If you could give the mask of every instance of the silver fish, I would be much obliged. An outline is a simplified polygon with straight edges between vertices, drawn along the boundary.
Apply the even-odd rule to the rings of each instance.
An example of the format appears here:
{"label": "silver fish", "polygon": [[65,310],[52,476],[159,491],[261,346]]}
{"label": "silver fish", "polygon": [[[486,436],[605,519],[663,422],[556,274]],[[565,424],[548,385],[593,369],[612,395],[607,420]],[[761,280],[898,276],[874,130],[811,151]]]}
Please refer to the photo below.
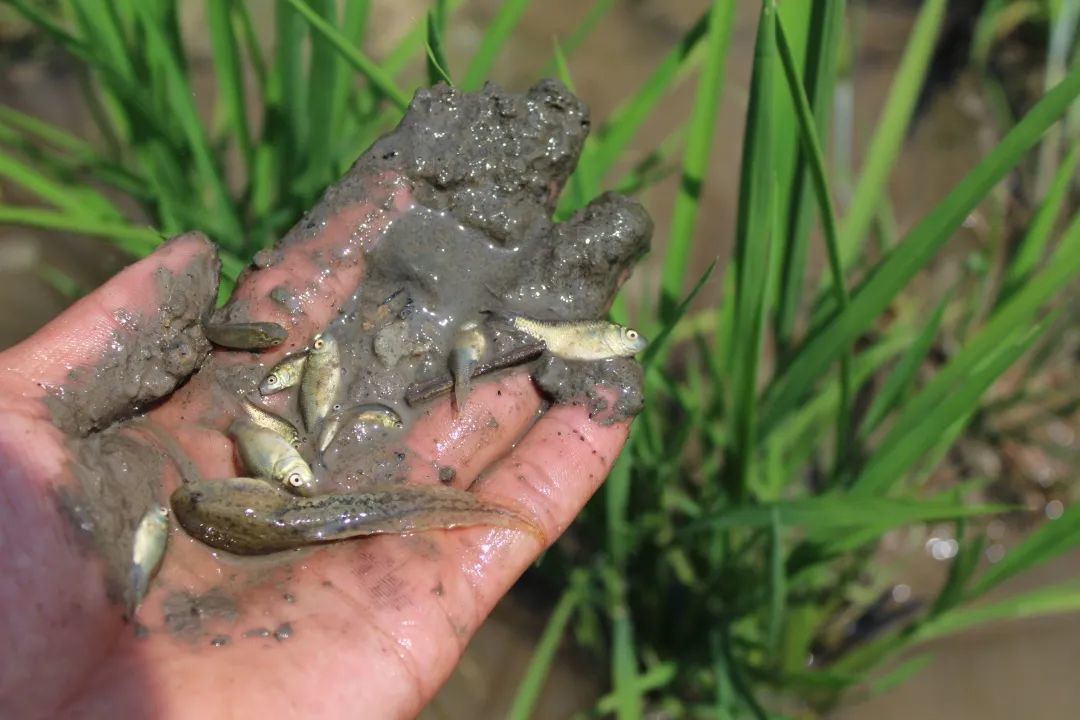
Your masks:
{"label": "silver fish", "polygon": [[370,424],[386,428],[403,428],[403,422],[400,416],[390,407],[375,403],[369,403],[356,406],[329,416],[324,423],[317,442],[317,446],[320,453],[324,452],[332,443],[340,429],[343,425]]}
{"label": "silver fish", "polygon": [[229,432],[236,442],[239,455],[245,466],[254,475],[274,481],[293,493],[304,496],[311,496],[315,491],[316,487],[314,475],[310,467],[293,446],[275,432],[259,426],[249,421],[238,419],[229,427]]}
{"label": "silver fish", "polygon": [[514,313],[491,313],[490,314],[503,320],[518,330],[545,343],[547,351],[560,358],[571,360],[591,361],[622,357],[630,357],[645,349],[648,341],[635,330],[608,321],[550,321],[538,320]]}
{"label": "silver fish", "polygon": [[297,385],[300,380],[307,356],[307,352],[303,351],[286,357],[273,367],[259,385],[260,395],[267,396]]}
{"label": "silver fish", "polygon": [[294,447],[298,447],[301,441],[298,429],[289,421],[257,405],[246,397],[242,399],[242,404],[249,419],[256,424],[277,433]]}
{"label": "silver fish", "polygon": [[334,403],[340,383],[340,354],[336,339],[330,332],[324,332],[313,339],[301,379],[300,388],[300,403],[302,415],[306,429],[311,432],[325,417]]}
{"label": "silver fish", "polygon": [[487,339],[480,327],[475,321],[468,321],[459,327],[449,359],[449,364],[454,382],[454,403],[459,411],[464,407],[464,403],[470,390],[473,371],[487,347]]}
{"label": "silver fish", "polygon": [[132,559],[125,601],[128,619],[132,618],[147,593],[150,583],[159,569],[166,550],[169,532],[169,509],[156,503],[142,517],[134,533]]}

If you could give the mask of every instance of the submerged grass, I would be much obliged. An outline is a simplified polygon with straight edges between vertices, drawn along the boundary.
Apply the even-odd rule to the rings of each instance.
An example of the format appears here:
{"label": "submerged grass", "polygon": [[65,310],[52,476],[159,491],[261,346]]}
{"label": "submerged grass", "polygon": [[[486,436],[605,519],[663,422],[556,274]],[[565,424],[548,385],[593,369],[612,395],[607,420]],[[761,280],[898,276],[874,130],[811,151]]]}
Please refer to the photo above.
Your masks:
{"label": "submerged grass", "polygon": [[[1006,581],[1080,545],[1080,517],[1072,507],[989,569],[980,568],[980,542],[963,543],[938,598],[860,645],[837,643],[837,628],[872,605],[881,585],[860,581],[884,532],[917,523],[954,521],[960,531],[1008,508],[969,499],[971,488],[929,488],[930,471],[971,420],[997,412],[984,395],[1038,341],[1041,357],[1052,351],[1051,309],[1080,272],[1080,218],[1067,193],[1080,155],[1080,139],[1066,128],[1044,141],[1080,96],[1075,39],[1061,27],[1077,3],[1047,21],[1054,36],[1046,93],[1022,118],[1003,120],[1002,139],[947,196],[901,239],[894,239],[888,182],[926,76],[947,3],[925,2],[858,173],[825,162],[834,103],[844,124],[852,90],[839,66],[852,30],[844,0],[809,0],[804,7],[762,0],[742,155],[735,253],[701,274],[689,258],[716,254],[717,240],[697,232],[715,137],[717,109],[725,87],[736,3],[715,0],[635,91],[596,126],[557,209],[564,218],[612,185],[638,193],[677,170],[680,184],[663,248],[663,270],[636,320],[654,339],[644,356],[648,404],[605,486],[575,526],[576,554],[557,546],[535,572],[563,589],[509,714],[516,719],[532,715],[560,642],[570,636],[603,659],[611,683],[592,713],[632,719],[657,709],[675,717],[776,717],[782,706],[827,711],[851,688],[888,688],[923,667],[919,658],[884,676],[871,675],[880,664],[925,641],[983,622],[1078,610],[1080,594],[1069,584],[990,604],[970,604]],[[257,37],[247,4],[236,0],[206,3],[217,91],[212,119],[201,118],[191,98],[191,72],[173,0],[122,0],[100,5],[4,0],[48,41],[84,63],[102,142],[94,144],[0,105],[0,176],[36,199],[36,207],[0,206],[0,223],[101,235],[134,257],[150,253],[168,233],[200,228],[221,244],[225,275],[234,279],[254,252],[280,237],[362,150],[398,120],[418,82],[456,82],[466,91],[478,88],[513,47],[513,35],[531,2],[503,2],[467,62],[446,52],[458,2],[439,0],[384,59],[363,50],[373,21],[367,1],[281,0],[275,3],[276,38]],[[1036,215],[1014,250],[1001,253],[1000,281],[923,303],[909,291],[963,222],[1007,176],[1026,173],[1038,147]],[[698,70],[693,108],[661,146],[637,153],[632,142],[675,87]],[[580,24],[557,34],[546,71],[571,84],[576,52],[616,4],[594,0]],[[953,315],[971,319],[948,358],[927,382],[922,371]],[[998,23],[1014,22],[997,1],[978,22],[974,54],[986,68]],[[830,274],[814,293],[804,289],[814,219],[821,230]],[[721,303],[692,311],[703,286],[720,283]],[[896,306],[917,306],[899,321],[885,319]],[[138,219],[124,215],[118,196],[141,209]],[[836,202],[849,181],[854,183],[852,203]],[[612,316],[625,321],[628,308],[619,300]],[[885,239],[877,249],[865,243],[876,231]],[[810,655],[831,659],[807,667]]]}

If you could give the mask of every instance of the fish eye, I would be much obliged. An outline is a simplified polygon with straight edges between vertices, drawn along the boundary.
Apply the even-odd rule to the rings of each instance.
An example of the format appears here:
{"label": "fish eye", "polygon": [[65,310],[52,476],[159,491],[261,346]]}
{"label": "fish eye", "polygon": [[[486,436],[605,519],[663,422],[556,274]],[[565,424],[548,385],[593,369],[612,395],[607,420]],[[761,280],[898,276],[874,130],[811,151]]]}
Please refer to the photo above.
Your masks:
{"label": "fish eye", "polygon": [[314,340],[313,345],[313,349],[317,350],[321,350],[325,344],[325,340],[320,337]]}
{"label": "fish eye", "polygon": [[287,483],[294,487],[301,487],[303,484],[303,479],[300,473],[291,473],[287,478]]}
{"label": "fish eye", "polygon": [[278,384],[279,380],[276,374],[270,374],[266,380],[268,384],[273,385]]}
{"label": "fish eye", "polygon": [[637,331],[630,329],[626,331],[627,337],[632,340],[637,339],[639,335]]}
{"label": "fish eye", "polygon": [[168,508],[164,507],[160,507],[158,510],[158,514],[162,517],[168,517],[169,513],[169,512]]}
{"label": "fish eye", "polygon": [[335,403],[332,407],[332,412],[336,412],[340,411],[342,407],[340,403]]}

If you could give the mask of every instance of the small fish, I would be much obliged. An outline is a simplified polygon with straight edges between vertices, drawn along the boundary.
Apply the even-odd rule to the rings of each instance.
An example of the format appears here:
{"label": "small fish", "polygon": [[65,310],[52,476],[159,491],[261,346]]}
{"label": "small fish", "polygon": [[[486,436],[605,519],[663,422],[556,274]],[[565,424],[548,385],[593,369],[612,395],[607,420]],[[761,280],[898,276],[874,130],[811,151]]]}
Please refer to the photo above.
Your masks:
{"label": "small fish", "polygon": [[242,419],[236,419],[229,428],[229,432],[236,442],[239,455],[248,471],[259,477],[266,478],[280,484],[292,493],[308,497],[314,494],[316,487],[314,475],[309,465],[289,442],[273,431]]}
{"label": "small fish", "polygon": [[340,368],[340,355],[336,340],[330,332],[325,332],[314,337],[300,382],[300,405],[305,426],[308,431],[312,431],[326,417],[335,401],[341,377]]}
{"label": "small fish", "polygon": [[169,509],[155,503],[142,517],[135,531],[133,543],[132,562],[126,594],[126,605],[127,617],[131,619],[147,593],[150,583],[159,569],[167,547],[169,524]]}
{"label": "small fish", "polygon": [[324,452],[331,445],[339,430],[344,425],[369,424],[387,428],[399,428],[403,427],[402,419],[393,409],[379,403],[362,404],[329,416],[324,423],[318,439],[317,446],[320,453]]}
{"label": "small fish", "polygon": [[260,395],[267,396],[284,390],[299,384],[307,356],[307,352],[303,351],[286,357],[276,364],[262,381],[259,386]]}
{"label": "small fish", "polygon": [[487,311],[488,314],[503,320],[519,331],[544,342],[548,352],[563,359],[589,361],[632,356],[645,349],[647,340],[635,330],[605,321],[547,321],[530,318],[516,313]]}
{"label": "small fish", "polygon": [[247,398],[242,398],[242,404],[249,419],[256,424],[277,433],[294,447],[298,447],[301,442],[299,431],[291,422],[255,404]]}
{"label": "small fish", "polygon": [[245,323],[204,323],[203,328],[205,335],[210,342],[221,347],[240,350],[256,350],[270,348],[279,345],[287,339],[288,331],[282,325],[271,322],[249,322]]}
{"label": "small fish", "polygon": [[459,327],[449,359],[449,364],[454,382],[454,402],[459,412],[463,408],[470,389],[473,371],[487,347],[487,339],[476,321],[468,321]]}

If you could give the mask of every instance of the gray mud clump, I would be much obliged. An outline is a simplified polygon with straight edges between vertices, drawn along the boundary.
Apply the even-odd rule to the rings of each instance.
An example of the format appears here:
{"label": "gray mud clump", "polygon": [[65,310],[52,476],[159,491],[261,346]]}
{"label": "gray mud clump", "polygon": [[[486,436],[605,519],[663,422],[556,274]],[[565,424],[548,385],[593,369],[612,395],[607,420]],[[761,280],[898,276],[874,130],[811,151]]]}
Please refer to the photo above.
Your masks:
{"label": "gray mud clump", "polygon": [[[464,93],[441,85],[417,92],[399,127],[376,142],[272,250],[261,251],[241,283],[280,266],[291,250],[329,226],[342,212],[398,188],[408,189],[414,202],[374,240],[364,240],[364,220],[347,236],[332,238],[339,248],[309,252],[306,257],[327,276],[363,254],[364,280],[324,330],[333,333],[341,352],[341,377],[335,410],[373,402],[389,406],[403,418],[405,430],[365,425],[343,426],[321,457],[314,452],[317,430],[303,434],[301,451],[315,469],[319,494],[401,482],[406,470],[405,434],[424,406],[405,403],[406,391],[416,384],[445,377],[456,331],[463,322],[478,321],[487,337],[487,362],[531,340],[484,312],[518,312],[545,320],[590,320],[604,317],[619,287],[649,246],[653,223],[639,204],[617,193],[604,194],[561,224],[551,220],[561,190],[575,166],[590,126],[587,107],[558,82],[544,80],[523,94],[509,93],[489,83],[480,93]],[[194,268],[185,278],[161,277],[161,290],[167,301],[160,316],[136,319],[117,336],[116,351],[100,367],[82,370],[50,405],[60,427],[82,437],[119,419],[119,413],[98,412],[93,393],[122,393],[132,409],[163,395],[196,370],[212,393],[221,394],[218,413],[240,415],[239,394],[260,402],[257,385],[269,369],[250,353],[243,364],[218,361],[231,351],[218,348],[203,365],[209,346],[198,324],[210,312],[216,292],[217,266]],[[123,538],[158,490],[159,464],[169,459],[157,451],[128,460],[128,472],[89,445],[76,472],[85,490],[68,511],[100,537],[103,530]],[[587,404],[596,422],[611,422],[631,416],[642,408],[642,372],[634,359],[568,363],[546,354],[524,366],[551,401]],[[263,304],[302,320],[302,302],[318,281],[306,278],[296,286],[274,284]],[[238,300],[213,313],[215,323],[261,321],[251,300]],[[303,428],[294,387],[282,417]],[[129,534],[106,554],[118,568],[131,544]],[[295,353],[312,340],[291,330],[282,352]],[[100,443],[123,430],[123,423],[101,433]],[[388,200],[369,216],[394,209]],[[118,490],[101,489],[112,479]]]}
{"label": "gray mud clump", "polygon": [[212,308],[217,291],[220,262],[215,255],[203,254],[182,272],[175,275],[164,268],[159,269],[155,278],[161,305],[157,312],[143,317],[130,316],[119,318],[121,329],[117,330],[110,350],[96,366],[72,369],[67,383],[48,397],[46,401],[56,424],[67,433],[79,436],[107,427],[123,415],[132,413],[148,402],[163,397],[197,369],[210,351],[210,345],[202,331],[202,322]]}

